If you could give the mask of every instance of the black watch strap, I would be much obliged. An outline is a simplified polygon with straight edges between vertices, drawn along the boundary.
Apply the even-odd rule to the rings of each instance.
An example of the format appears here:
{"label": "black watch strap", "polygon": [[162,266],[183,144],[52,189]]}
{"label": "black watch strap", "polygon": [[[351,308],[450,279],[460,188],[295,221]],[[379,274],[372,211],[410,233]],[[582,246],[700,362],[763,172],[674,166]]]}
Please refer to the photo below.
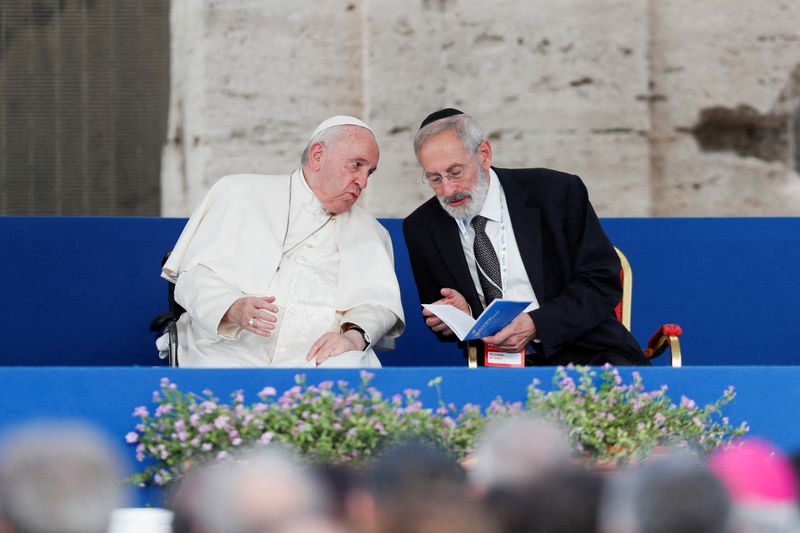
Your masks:
{"label": "black watch strap", "polygon": [[342,331],[343,333],[347,331],[354,330],[359,332],[365,344],[364,349],[365,351],[370,345],[370,339],[368,335],[363,328],[355,324],[351,323],[346,323],[342,325]]}

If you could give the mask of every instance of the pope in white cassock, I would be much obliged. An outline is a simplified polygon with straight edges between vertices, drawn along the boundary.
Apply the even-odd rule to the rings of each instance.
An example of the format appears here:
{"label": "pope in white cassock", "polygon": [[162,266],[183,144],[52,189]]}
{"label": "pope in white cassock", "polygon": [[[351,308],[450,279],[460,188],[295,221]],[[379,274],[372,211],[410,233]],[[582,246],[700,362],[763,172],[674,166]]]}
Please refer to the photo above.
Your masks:
{"label": "pope in white cassock", "polygon": [[380,151],[370,126],[355,118],[337,115],[317,126],[301,159],[301,168],[289,175],[243,174],[223,177],[212,187],[190,218],[161,274],[175,284],[175,300],[188,311],[178,320],[179,364],[184,367],[287,367],[340,366],[373,367],[381,366],[372,348],[380,338],[400,336],[405,326],[389,233],[372,217],[354,204],[367,185],[369,175],[376,169]]}

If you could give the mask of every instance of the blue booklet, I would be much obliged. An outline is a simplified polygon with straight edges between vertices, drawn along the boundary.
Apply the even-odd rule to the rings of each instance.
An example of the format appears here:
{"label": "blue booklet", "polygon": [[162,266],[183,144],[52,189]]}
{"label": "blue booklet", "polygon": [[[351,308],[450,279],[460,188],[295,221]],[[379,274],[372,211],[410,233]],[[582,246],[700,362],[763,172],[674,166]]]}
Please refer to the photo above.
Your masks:
{"label": "blue booklet", "polygon": [[423,307],[429,310],[447,324],[460,340],[464,341],[482,338],[496,333],[516,318],[532,302],[496,299],[485,309],[477,319],[473,319],[471,316],[448,304],[422,304]]}

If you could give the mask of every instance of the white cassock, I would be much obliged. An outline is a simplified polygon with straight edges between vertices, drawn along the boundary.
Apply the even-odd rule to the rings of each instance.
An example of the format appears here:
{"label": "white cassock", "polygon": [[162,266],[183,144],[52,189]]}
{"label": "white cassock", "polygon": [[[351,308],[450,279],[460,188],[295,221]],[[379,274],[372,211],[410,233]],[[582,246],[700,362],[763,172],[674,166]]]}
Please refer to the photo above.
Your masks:
{"label": "white cassock", "polygon": [[[398,337],[404,329],[404,318],[397,279],[394,271],[392,245],[388,232],[371,216],[355,205],[350,211],[330,217],[306,183],[302,171],[298,169],[291,176],[246,174],[222,177],[210,190],[190,218],[162,272],[162,276],[176,284],[174,299],[187,310],[178,321],[179,365],[183,367],[314,367],[316,362],[305,360],[311,345],[326,332],[339,333],[341,324],[347,322],[356,324],[366,331],[374,345],[382,337]],[[275,305],[279,307],[276,327],[269,338],[241,329],[238,324],[221,323],[222,317],[236,300],[246,296],[276,296]],[[371,348],[364,352],[348,352],[330,359],[322,366],[381,366],[374,352]]]}

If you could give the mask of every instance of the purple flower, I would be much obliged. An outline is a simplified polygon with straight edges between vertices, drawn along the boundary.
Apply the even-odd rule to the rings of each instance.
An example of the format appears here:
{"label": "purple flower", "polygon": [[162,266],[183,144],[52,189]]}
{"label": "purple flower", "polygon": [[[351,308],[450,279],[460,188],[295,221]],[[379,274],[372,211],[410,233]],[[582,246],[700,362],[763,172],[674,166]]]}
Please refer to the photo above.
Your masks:
{"label": "purple flower", "polygon": [[660,412],[658,412],[654,415],[653,419],[655,424],[659,427],[663,425],[666,420],[666,419],[665,415]]}
{"label": "purple flower", "polygon": [[139,438],[139,435],[135,432],[130,432],[126,434],[125,439],[127,443],[132,444],[138,442]]}
{"label": "purple flower", "polygon": [[363,381],[370,381],[374,378],[375,374],[367,371],[363,369],[360,373],[360,376]]}
{"label": "purple flower", "polygon": [[144,454],[145,448],[143,444],[139,444],[136,448],[136,457],[137,461],[142,462],[144,461]]}
{"label": "purple flower", "polygon": [[214,421],[214,426],[218,428],[219,429],[226,429],[229,424],[229,417],[225,415],[219,415]]}
{"label": "purple flower", "polygon": [[147,408],[144,406],[139,406],[134,409],[133,414],[132,416],[137,417],[145,417],[149,416],[149,412]]}
{"label": "purple flower", "polygon": [[266,386],[268,387],[265,387],[257,394],[259,398],[264,399],[271,396],[276,396],[277,392],[275,388],[270,386]]}
{"label": "purple flower", "polygon": [[260,444],[264,444],[264,445],[268,444],[272,441],[274,437],[274,433],[270,431],[269,431],[262,434],[258,441]]}
{"label": "purple flower", "polygon": [[421,410],[422,404],[420,401],[416,401],[411,403],[406,407],[406,413],[411,413],[418,412]]}
{"label": "purple flower", "polygon": [[201,446],[201,450],[205,452],[206,452],[210,451],[213,447],[214,446],[210,443],[203,443]]}
{"label": "purple flower", "polygon": [[228,457],[228,454],[225,450],[221,451],[216,455],[216,459],[218,460],[222,460]]}
{"label": "purple flower", "polygon": [[233,398],[234,402],[240,404],[244,402],[244,396],[241,390],[238,390],[240,391],[236,391],[233,395]]}
{"label": "purple flower", "polygon": [[184,430],[185,428],[185,423],[184,421],[179,419],[180,420],[176,420],[174,425],[174,429],[179,432]]}
{"label": "purple flower", "polygon": [[171,404],[162,404],[157,407],[155,412],[155,416],[158,417],[169,413],[174,410],[174,406]]}
{"label": "purple flower", "polygon": [[200,434],[204,434],[209,432],[213,430],[213,426],[209,424],[203,424],[198,427],[198,430]]}
{"label": "purple flower", "polygon": [[686,397],[687,396],[682,396],[680,402],[680,406],[684,408],[690,409],[695,409],[696,405],[696,403],[692,400]]}
{"label": "purple flower", "polygon": [[357,429],[356,428],[352,428],[347,431],[346,436],[352,438],[353,436],[354,438],[357,433]]}
{"label": "purple flower", "polygon": [[165,388],[169,386],[170,382],[168,378],[164,377],[162,377],[160,381],[160,386],[163,388]]}
{"label": "purple flower", "polygon": [[209,400],[205,400],[200,405],[200,409],[202,413],[208,414],[212,414],[216,409],[218,405],[214,402]]}
{"label": "purple flower", "polygon": [[191,426],[196,427],[197,427],[200,421],[200,415],[196,413],[193,413],[189,418],[189,422]]}
{"label": "purple flower", "polygon": [[189,438],[189,434],[187,432],[183,431],[179,431],[177,434],[177,437],[179,441],[184,442]]}

